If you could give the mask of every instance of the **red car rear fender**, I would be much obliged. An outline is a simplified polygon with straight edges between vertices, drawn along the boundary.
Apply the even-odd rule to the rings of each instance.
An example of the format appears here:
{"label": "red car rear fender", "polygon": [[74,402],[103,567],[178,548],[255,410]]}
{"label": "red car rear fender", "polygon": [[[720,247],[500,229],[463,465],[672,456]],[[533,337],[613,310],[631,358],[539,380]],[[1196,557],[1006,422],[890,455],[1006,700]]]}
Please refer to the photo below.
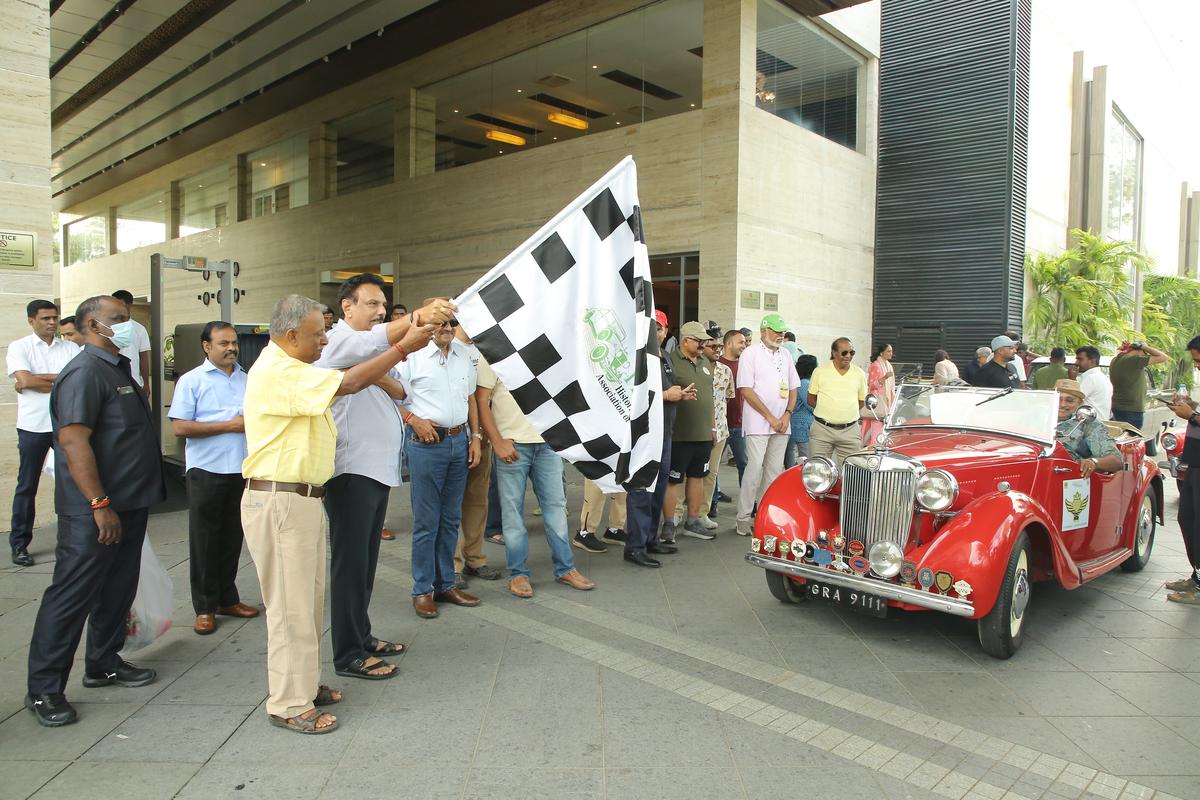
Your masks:
{"label": "red car rear fender", "polygon": [[1043,508],[1024,494],[997,492],[978,498],[939,529],[937,537],[927,544],[909,551],[905,556],[921,568],[949,572],[955,580],[966,579],[971,585],[976,618],[986,615],[995,603],[1014,544],[1021,531],[1028,529],[1032,549],[1034,578],[1050,576],[1044,573],[1056,574],[1067,589],[1079,586],[1078,571],[1057,538],[1047,533],[1053,529]]}

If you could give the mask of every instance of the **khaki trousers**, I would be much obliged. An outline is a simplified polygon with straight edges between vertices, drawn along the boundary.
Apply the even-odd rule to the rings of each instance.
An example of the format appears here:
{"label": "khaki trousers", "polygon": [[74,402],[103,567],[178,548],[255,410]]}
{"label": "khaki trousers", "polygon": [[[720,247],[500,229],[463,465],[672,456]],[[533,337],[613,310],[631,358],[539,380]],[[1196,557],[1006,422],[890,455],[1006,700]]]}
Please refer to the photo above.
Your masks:
{"label": "khaki trousers", "polygon": [[465,565],[477,570],[488,563],[483,551],[483,540],[488,514],[488,492],[493,460],[493,450],[490,442],[484,442],[481,447],[481,456],[480,463],[468,472],[461,510],[461,534],[456,545],[454,557],[454,569],[456,573],[462,573]]}
{"label": "khaki trousers", "polygon": [[809,457],[824,456],[833,459],[836,469],[840,472],[842,464],[846,457],[863,449],[860,425],[851,425],[841,430],[832,429],[814,420],[810,428]]}
{"label": "khaki trousers", "polygon": [[718,470],[728,437],[717,440],[712,447],[709,462],[709,473],[704,477],[703,492],[704,496],[702,506],[703,513],[707,514],[712,505],[712,499],[715,492]]}
{"label": "khaki trousers", "polygon": [[584,496],[580,519],[580,529],[595,534],[603,514],[605,503],[610,500],[613,502],[609,505],[608,528],[624,529],[626,521],[626,493],[622,492],[609,495],[604,494],[594,481],[585,479],[584,486]]}
{"label": "khaki trousers", "polygon": [[322,500],[284,491],[272,492],[246,489],[243,494],[240,507],[245,540],[256,568],[266,609],[268,686],[267,713],[289,719],[312,709],[319,685],[320,653],[325,582],[327,522]]}

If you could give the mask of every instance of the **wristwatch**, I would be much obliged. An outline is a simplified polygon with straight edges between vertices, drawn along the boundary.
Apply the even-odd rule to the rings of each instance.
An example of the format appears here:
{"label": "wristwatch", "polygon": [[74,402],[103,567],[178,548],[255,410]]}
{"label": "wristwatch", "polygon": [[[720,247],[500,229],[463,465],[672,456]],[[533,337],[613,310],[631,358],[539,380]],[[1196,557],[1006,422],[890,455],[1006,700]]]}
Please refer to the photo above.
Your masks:
{"label": "wristwatch", "polygon": [[473,439],[474,438],[482,441],[483,437],[483,433],[477,431],[473,433],[472,434]]}

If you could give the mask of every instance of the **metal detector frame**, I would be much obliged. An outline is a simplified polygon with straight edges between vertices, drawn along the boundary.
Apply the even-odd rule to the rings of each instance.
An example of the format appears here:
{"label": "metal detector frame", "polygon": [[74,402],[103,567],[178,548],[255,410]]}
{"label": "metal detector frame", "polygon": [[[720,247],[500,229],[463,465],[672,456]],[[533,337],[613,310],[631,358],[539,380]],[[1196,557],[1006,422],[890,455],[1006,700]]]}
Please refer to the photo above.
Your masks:
{"label": "metal detector frame", "polygon": [[157,253],[151,255],[151,377],[152,409],[157,431],[161,431],[163,407],[162,395],[163,381],[163,352],[164,332],[163,309],[165,298],[163,279],[163,270],[175,269],[198,273],[213,272],[219,276],[220,288],[218,299],[222,321],[233,323],[233,273],[238,264],[230,259],[213,262],[204,257],[188,256],[173,258]]}

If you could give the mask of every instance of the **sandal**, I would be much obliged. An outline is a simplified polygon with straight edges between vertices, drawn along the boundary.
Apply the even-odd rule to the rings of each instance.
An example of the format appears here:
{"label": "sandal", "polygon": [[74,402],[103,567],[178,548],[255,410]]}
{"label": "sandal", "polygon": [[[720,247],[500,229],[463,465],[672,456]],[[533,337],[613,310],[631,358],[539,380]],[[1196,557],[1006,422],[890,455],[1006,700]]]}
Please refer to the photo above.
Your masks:
{"label": "sandal", "polygon": [[485,540],[491,543],[503,546],[505,544],[503,534],[493,534],[495,535],[486,536]]}
{"label": "sandal", "polygon": [[338,729],[339,725],[335,717],[332,724],[322,727],[317,727],[317,721],[324,717],[332,717],[332,715],[322,712],[316,707],[302,714],[289,718],[285,718],[274,715],[269,715],[269,720],[272,725],[303,734],[325,734]]}
{"label": "sandal", "polygon": [[376,656],[395,655],[399,655],[405,653],[408,648],[403,644],[398,642],[394,643],[372,637],[367,643],[366,650]]}
{"label": "sandal", "polygon": [[[369,664],[363,659],[356,659],[346,667],[335,669],[335,673],[340,676],[359,678],[369,680],[384,680],[392,678],[399,674],[399,668],[381,659],[376,659],[375,663]],[[390,671],[380,674],[373,674],[373,671],[384,667],[391,667]]]}
{"label": "sandal", "polygon": [[344,699],[342,691],[333,689],[325,685],[320,685],[316,696],[313,701],[316,706],[330,705],[339,703]]}

